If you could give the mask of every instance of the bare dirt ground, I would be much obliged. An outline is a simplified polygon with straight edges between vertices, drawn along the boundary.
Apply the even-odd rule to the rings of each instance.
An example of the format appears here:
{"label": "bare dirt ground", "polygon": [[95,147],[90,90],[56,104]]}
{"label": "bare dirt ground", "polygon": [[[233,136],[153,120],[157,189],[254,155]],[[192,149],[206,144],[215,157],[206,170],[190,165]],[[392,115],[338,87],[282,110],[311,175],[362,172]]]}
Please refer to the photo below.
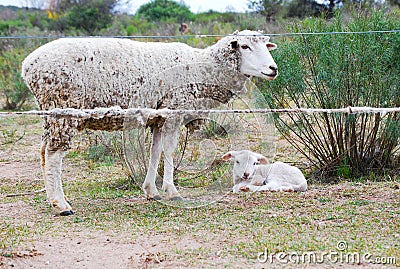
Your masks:
{"label": "bare dirt ground", "polygon": [[[18,268],[127,268],[135,268],[160,265],[162,268],[166,265],[171,268],[176,268],[181,267],[186,268],[191,265],[184,261],[173,261],[164,263],[168,258],[160,254],[167,252],[171,249],[183,249],[188,250],[198,248],[204,245],[191,238],[183,238],[176,236],[152,235],[146,234],[132,240],[125,239],[122,237],[113,235],[108,232],[95,232],[88,230],[84,230],[73,234],[73,238],[69,235],[62,237],[36,240],[33,243],[31,249],[26,251],[16,252],[13,258],[5,260],[6,265]],[[221,258],[217,262],[222,265],[228,261]],[[217,265],[214,261],[212,264]]]}
{"label": "bare dirt ground", "polygon": [[[64,166],[65,188],[77,213],[69,217],[54,216],[54,210],[47,205],[40,168],[39,149],[41,128],[40,121],[25,119],[22,125],[17,122],[1,122],[1,128],[15,129],[17,136],[25,130],[25,137],[14,142],[0,144],[0,268],[282,268],[350,268],[354,267],[369,268],[392,268],[400,265],[400,193],[398,180],[391,181],[354,183],[343,181],[335,185],[312,184],[309,191],[302,193],[266,193],[235,195],[229,194],[221,200],[206,207],[191,210],[166,206],[159,203],[146,201],[139,188],[126,188],[127,180],[121,165],[117,163],[112,166],[96,165],[84,158],[81,151],[67,156]],[[346,243],[346,252],[372,253],[375,257],[396,258],[388,264],[371,263],[364,260],[358,263],[327,260],[322,263],[261,263],[256,256],[267,248],[271,252],[299,252],[314,251],[319,255],[324,251],[338,251],[337,244],[342,241]],[[283,152],[278,157],[293,150],[283,143]],[[28,195],[8,197],[12,194],[28,193],[33,191],[38,192]]]}

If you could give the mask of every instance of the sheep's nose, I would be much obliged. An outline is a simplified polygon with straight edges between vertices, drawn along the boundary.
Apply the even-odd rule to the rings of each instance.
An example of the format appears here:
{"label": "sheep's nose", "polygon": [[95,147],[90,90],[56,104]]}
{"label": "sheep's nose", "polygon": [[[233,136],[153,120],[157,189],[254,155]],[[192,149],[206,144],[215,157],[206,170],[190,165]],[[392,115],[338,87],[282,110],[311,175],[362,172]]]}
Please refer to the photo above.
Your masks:
{"label": "sheep's nose", "polygon": [[274,71],[276,71],[274,72],[278,71],[278,67],[274,65],[270,65],[269,68]]}
{"label": "sheep's nose", "polygon": [[249,176],[249,173],[244,173],[244,175],[243,175],[246,180]]}

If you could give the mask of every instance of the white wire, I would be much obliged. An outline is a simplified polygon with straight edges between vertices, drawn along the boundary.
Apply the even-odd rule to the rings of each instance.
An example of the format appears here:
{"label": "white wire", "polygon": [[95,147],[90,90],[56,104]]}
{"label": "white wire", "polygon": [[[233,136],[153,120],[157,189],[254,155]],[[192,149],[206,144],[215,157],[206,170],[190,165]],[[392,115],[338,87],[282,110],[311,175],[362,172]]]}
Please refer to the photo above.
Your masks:
{"label": "white wire", "polygon": [[212,114],[234,114],[257,113],[261,114],[274,113],[304,113],[308,114],[319,113],[344,113],[349,114],[372,113],[379,113],[383,114],[394,112],[400,112],[400,107],[385,108],[367,107],[349,107],[343,108],[326,109],[320,108],[294,108],[272,109],[255,109],[209,110],[184,110],[158,109],[138,108],[122,109],[118,107],[87,109],[73,109],[73,108],[45,110],[18,111],[14,112],[0,112],[0,117],[5,117],[19,115],[28,115],[47,116],[73,118],[101,118],[106,116],[111,117],[123,117],[135,115],[145,115],[149,117],[167,117],[175,114],[179,114],[183,115],[187,114],[191,115]]}
{"label": "white wire", "polygon": [[[127,36],[61,36],[63,35],[55,36],[0,36],[0,39],[47,39],[70,38],[88,38],[86,37],[95,38],[122,38],[145,39],[174,39],[197,38],[217,37],[234,36],[254,36],[252,35],[238,35],[230,34],[226,35],[220,34],[198,34],[196,35],[175,35],[145,36],[141,35]],[[291,36],[314,35],[331,35],[354,34],[371,34],[394,33],[400,33],[400,29],[395,29],[391,30],[382,30],[360,31],[355,31],[343,32],[345,31],[337,32],[315,32],[285,33],[271,33],[259,35],[259,37],[266,36],[272,36],[276,37],[283,36]]]}

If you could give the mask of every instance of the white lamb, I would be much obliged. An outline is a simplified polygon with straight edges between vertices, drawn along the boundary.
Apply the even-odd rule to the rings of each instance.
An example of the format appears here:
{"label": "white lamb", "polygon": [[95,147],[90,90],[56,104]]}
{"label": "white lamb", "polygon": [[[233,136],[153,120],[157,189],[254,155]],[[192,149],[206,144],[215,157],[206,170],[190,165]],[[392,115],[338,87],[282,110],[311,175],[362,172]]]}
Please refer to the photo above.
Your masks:
{"label": "white lamb", "polygon": [[[197,49],[181,43],[138,42],[125,39],[109,38],[65,38],[53,41],[35,50],[24,61],[22,67],[22,76],[35,97],[39,109],[46,110],[57,108],[68,108],[87,109],[117,106],[122,108],[137,107],[159,109],[204,109],[218,107],[221,103],[226,103],[239,94],[245,92],[244,83],[249,76],[255,76],[270,80],[275,79],[278,74],[277,66],[269,52],[276,48],[276,44],[269,42],[269,38],[257,32],[245,30],[223,38],[215,44],[205,49]],[[44,133],[42,137],[42,168],[44,173],[46,190],[49,201],[58,209],[61,215],[73,214],[72,208],[64,195],[61,182],[62,160],[66,152],[71,146],[71,139],[77,132],[85,128],[111,131],[124,129],[124,118],[106,117],[101,118],[79,119],[48,117],[44,118]],[[149,118],[145,124],[152,129],[152,142],[149,167],[143,186],[144,191],[149,199],[161,199],[155,182],[161,152],[164,151],[164,164],[163,189],[170,199],[181,199],[173,181],[173,154],[177,145],[179,126],[185,121],[183,116]]]}
{"label": "white lamb", "polygon": [[289,192],[298,191],[307,191],[307,182],[303,174],[298,168],[282,162],[276,162],[269,165],[267,158],[260,154],[245,150],[239,151],[230,151],[221,157],[225,160],[231,159],[234,161],[233,174],[234,183],[233,192],[236,193],[242,191],[246,192],[263,191],[285,191]]}

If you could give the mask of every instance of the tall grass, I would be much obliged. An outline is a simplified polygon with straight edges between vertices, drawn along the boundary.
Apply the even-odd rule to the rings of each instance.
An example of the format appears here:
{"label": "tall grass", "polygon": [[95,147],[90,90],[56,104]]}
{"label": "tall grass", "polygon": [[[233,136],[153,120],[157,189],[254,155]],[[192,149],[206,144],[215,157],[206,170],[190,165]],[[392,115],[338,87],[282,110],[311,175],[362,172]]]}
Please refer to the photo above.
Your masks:
{"label": "tall grass", "polygon": [[[387,33],[385,34],[352,34],[301,36],[287,38],[279,42],[279,48],[274,55],[281,72],[280,77],[271,83],[259,82],[270,107],[275,108],[338,108],[350,106],[400,107],[400,33]],[[323,113],[319,114],[298,114],[274,115],[277,128],[284,137],[315,165],[318,177],[340,176],[347,177],[358,177],[373,171],[379,172],[398,167],[398,161],[400,130],[400,113],[374,114],[334,114]],[[353,14],[352,18],[344,20],[338,13],[331,21],[315,18],[305,20],[290,27],[289,31],[302,32],[331,32],[385,30],[400,29],[400,17],[398,13],[386,14],[382,12],[373,11],[363,14]]]}

